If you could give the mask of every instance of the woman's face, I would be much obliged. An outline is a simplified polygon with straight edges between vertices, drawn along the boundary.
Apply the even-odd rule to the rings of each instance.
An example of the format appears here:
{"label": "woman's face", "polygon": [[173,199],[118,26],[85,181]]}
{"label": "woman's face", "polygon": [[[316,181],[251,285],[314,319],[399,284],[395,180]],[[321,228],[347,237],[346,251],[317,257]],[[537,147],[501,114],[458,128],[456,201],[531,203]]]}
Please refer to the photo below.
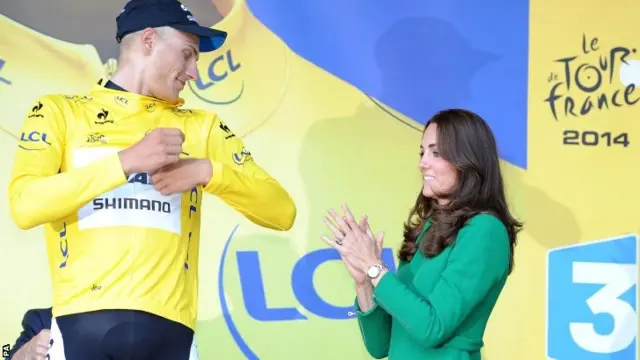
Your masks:
{"label": "woman's face", "polygon": [[422,139],[419,169],[423,176],[423,195],[429,198],[436,198],[440,204],[444,205],[449,200],[438,198],[437,194],[448,194],[454,187],[458,179],[456,168],[448,161],[441,157],[437,142],[437,124],[431,123],[427,128]]}

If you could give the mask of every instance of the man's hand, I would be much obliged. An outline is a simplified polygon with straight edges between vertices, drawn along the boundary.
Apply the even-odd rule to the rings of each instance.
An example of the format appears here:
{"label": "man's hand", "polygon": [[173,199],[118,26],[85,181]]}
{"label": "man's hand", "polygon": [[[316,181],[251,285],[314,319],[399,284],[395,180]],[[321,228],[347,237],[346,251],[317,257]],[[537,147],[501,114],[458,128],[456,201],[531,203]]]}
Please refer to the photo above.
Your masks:
{"label": "man's hand", "polygon": [[213,169],[210,161],[206,159],[183,159],[176,162],[162,167],[151,174],[151,179],[155,189],[164,195],[180,193],[187,191],[198,185],[205,185],[209,183],[213,173]]}
{"label": "man's hand", "polygon": [[182,145],[185,139],[184,135],[180,129],[172,128],[159,128],[152,131],[134,145],[124,150],[119,153],[123,170],[128,177],[131,173],[146,172],[153,172],[161,167],[169,164],[173,164],[179,161],[179,157],[182,151]]}
{"label": "man's hand", "polygon": [[40,332],[32,338],[18,350],[15,354],[12,359],[17,360],[45,360],[49,349],[50,339],[50,330],[46,329]]}

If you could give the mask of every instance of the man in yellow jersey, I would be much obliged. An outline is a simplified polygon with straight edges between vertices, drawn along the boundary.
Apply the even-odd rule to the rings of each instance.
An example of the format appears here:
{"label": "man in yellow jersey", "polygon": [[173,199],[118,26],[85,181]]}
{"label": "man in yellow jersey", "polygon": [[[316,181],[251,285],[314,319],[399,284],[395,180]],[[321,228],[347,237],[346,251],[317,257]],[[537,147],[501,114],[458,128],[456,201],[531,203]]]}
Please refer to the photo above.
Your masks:
{"label": "man in yellow jersey", "polygon": [[51,360],[152,359],[192,359],[198,356],[192,350],[197,311],[199,232],[203,191],[216,195],[257,225],[276,230],[287,230],[292,227],[297,210],[287,190],[256,164],[240,139],[213,113],[181,108],[183,101],[178,95],[188,81],[196,78],[199,53],[217,49],[226,38],[226,33],[199,26],[190,11],[177,0],[131,0],[117,18],[117,38],[122,46],[118,69],[109,82],[100,83],[87,95],[50,95],[39,97],[24,122],[10,182],[10,211],[18,226],[26,230],[44,223],[53,287],[53,315],[49,355]]}

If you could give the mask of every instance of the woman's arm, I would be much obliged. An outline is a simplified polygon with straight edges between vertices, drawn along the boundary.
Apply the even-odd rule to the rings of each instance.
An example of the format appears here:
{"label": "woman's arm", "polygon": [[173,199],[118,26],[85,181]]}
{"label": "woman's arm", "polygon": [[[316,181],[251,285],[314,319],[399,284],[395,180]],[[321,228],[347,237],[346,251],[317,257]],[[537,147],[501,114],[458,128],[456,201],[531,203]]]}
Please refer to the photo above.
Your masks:
{"label": "woman's arm", "polygon": [[[490,215],[482,214],[476,216],[459,232],[446,267],[436,285],[426,298],[420,297],[410,290],[391,273],[387,272],[372,281],[374,287],[373,301],[399,322],[414,339],[424,347],[435,347],[447,340],[492,288],[504,280],[507,275],[510,255],[509,240],[505,227],[498,219]],[[418,290],[424,284],[414,283]],[[419,280],[420,269],[415,277]]]}
{"label": "woman's arm", "polygon": [[373,301],[373,288],[372,283],[368,282],[364,285],[356,287],[356,312],[362,338],[366,348],[370,355],[378,360],[387,357],[389,352],[391,328],[391,316],[388,314]]}

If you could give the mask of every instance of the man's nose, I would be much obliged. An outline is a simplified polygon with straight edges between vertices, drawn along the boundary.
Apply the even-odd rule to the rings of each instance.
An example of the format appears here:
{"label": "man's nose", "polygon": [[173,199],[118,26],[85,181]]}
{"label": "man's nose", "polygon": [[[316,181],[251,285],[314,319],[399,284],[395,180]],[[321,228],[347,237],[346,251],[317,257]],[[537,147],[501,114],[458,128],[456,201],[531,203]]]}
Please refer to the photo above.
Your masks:
{"label": "man's nose", "polygon": [[188,66],[186,73],[187,77],[191,80],[197,80],[198,76],[197,65],[195,64]]}

